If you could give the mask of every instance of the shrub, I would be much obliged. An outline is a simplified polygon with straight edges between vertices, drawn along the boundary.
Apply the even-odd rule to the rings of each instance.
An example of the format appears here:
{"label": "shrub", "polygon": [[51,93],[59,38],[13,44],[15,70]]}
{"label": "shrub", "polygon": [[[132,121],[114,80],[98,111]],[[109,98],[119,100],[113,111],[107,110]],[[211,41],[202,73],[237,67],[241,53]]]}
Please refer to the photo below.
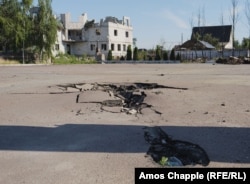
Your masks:
{"label": "shrub", "polygon": [[138,54],[138,48],[136,47],[134,48],[133,59],[134,61],[138,61],[138,57],[139,59]]}
{"label": "shrub", "polygon": [[81,57],[74,56],[72,55],[65,54],[61,54],[56,57],[52,59],[53,64],[92,64],[96,63],[96,60],[93,58],[89,58],[85,55],[84,55]]}
{"label": "shrub", "polygon": [[109,60],[109,61],[113,59],[112,52],[112,50],[109,50],[107,60]]}
{"label": "shrub", "polygon": [[130,44],[127,49],[127,59],[128,61],[132,60],[132,49]]}

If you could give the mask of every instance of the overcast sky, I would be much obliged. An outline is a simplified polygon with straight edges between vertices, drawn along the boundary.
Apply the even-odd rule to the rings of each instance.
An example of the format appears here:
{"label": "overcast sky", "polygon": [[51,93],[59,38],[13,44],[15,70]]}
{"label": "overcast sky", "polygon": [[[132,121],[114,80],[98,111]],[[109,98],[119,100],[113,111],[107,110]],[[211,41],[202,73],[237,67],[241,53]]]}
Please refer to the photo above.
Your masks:
{"label": "overcast sky", "polygon": [[[87,13],[89,20],[95,19],[98,22],[107,16],[114,16],[121,20],[124,15],[130,17],[133,28],[134,38],[137,38],[137,46],[140,48],[152,48],[161,43],[165,42],[165,48],[169,48],[177,44],[180,44],[182,40],[185,41],[189,39],[191,35],[191,22],[193,22],[193,26],[198,26],[198,16],[200,11],[201,19],[200,25],[210,26],[217,25],[221,25],[222,19],[223,18],[224,25],[231,24],[230,11],[232,8],[231,0],[157,0],[153,1],[143,0],[121,0],[123,1],[114,0],[53,0],[52,5],[54,13],[58,14],[70,12],[73,21],[77,21],[79,16],[83,13]],[[245,0],[239,0],[238,9],[239,18],[236,26],[236,39],[241,42],[243,37],[248,37],[249,33],[249,30],[245,14]],[[36,6],[37,0],[33,1]]]}

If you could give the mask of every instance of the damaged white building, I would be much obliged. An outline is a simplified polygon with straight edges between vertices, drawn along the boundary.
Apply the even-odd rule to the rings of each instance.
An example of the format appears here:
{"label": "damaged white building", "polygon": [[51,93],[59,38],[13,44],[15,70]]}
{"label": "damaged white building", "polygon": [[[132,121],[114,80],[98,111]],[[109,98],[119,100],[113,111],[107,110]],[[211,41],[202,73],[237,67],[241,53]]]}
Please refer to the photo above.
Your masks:
{"label": "damaged white building", "polygon": [[55,46],[55,55],[61,53],[67,53],[72,55],[81,56],[85,55],[89,56],[104,55],[107,59],[107,56],[110,49],[114,58],[117,59],[121,57],[126,57],[128,45],[133,46],[133,29],[131,25],[130,18],[124,16],[122,20],[118,20],[117,18],[113,17],[106,17],[105,19],[101,19],[99,23],[97,23],[93,20],[89,21],[86,13],[80,16],[78,22],[72,22],[69,12],[65,14],[61,14],[62,29],[58,30],[57,42]]}

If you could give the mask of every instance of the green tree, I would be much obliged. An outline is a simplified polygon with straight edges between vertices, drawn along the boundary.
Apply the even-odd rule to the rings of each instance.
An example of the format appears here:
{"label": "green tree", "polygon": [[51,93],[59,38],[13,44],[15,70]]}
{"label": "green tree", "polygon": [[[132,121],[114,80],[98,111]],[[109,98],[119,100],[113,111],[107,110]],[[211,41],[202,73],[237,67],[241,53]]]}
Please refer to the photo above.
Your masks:
{"label": "green tree", "polygon": [[212,45],[217,48],[219,47],[219,41],[216,37],[215,39],[211,34],[205,34],[203,38],[203,41],[210,43]]}
{"label": "green tree", "polygon": [[107,60],[111,61],[113,58],[112,54],[112,50],[109,50],[107,58]]}
{"label": "green tree", "polygon": [[36,45],[40,54],[40,59],[45,59],[43,54],[46,54],[48,60],[49,59],[51,58],[52,54],[53,47],[57,37],[57,30],[58,26],[57,21],[52,12],[52,8],[51,4],[52,0],[38,0],[39,7],[39,11],[36,20],[35,18],[35,22],[36,32],[35,30],[36,38]]}
{"label": "green tree", "polygon": [[170,60],[174,60],[172,61],[176,60],[175,54],[175,50],[173,49],[172,48],[170,55]]}
{"label": "green tree", "polygon": [[139,56],[138,55],[138,48],[136,46],[134,49],[133,55],[133,59],[134,61],[138,61]]}
{"label": "green tree", "polygon": [[20,3],[16,0],[3,0],[1,1],[0,2],[1,6],[0,7],[0,43],[5,50],[9,50],[18,51],[18,49],[22,47],[21,46],[22,41],[24,38],[23,23],[22,18],[23,20],[23,15],[22,15]]}
{"label": "green tree", "polygon": [[163,53],[163,60],[167,61],[169,58],[168,57],[168,53],[169,52],[165,51]]}
{"label": "green tree", "polygon": [[248,38],[243,38],[242,43],[242,48],[247,49],[249,49],[250,47],[250,39]]}
{"label": "green tree", "polygon": [[238,40],[234,40],[234,48],[237,49],[241,49],[242,47]]}
{"label": "green tree", "polygon": [[25,13],[29,13],[27,12],[29,11],[31,6],[33,2],[33,0],[22,0],[21,3],[22,6]]}
{"label": "green tree", "polygon": [[147,50],[145,49],[140,49],[142,50],[138,50],[138,60],[146,60],[147,58]]}
{"label": "green tree", "polygon": [[128,61],[132,60],[132,49],[130,44],[127,49],[127,59]]}
{"label": "green tree", "polygon": [[156,50],[155,60],[157,60],[157,61],[161,60],[161,46],[159,45],[157,45]]}
{"label": "green tree", "polygon": [[202,39],[201,35],[197,32],[197,34],[196,32],[193,36],[192,34],[192,40],[196,40],[197,41]]}
{"label": "green tree", "polygon": [[196,40],[197,41],[201,40],[202,41],[208,42],[209,43],[215,47],[219,47],[219,39],[218,39],[214,37],[210,34],[205,34],[201,36],[199,33],[195,33],[197,34],[193,35],[192,39]]}

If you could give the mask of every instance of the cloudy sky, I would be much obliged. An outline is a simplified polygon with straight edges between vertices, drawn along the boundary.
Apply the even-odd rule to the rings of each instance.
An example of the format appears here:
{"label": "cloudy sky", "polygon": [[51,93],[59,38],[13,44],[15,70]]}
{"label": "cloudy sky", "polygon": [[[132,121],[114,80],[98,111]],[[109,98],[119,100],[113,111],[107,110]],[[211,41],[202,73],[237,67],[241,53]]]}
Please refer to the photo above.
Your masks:
{"label": "cloudy sky", "polygon": [[[231,0],[157,0],[153,1],[143,0],[122,0],[124,1],[113,0],[53,0],[52,5],[53,9],[56,14],[66,13],[70,12],[73,21],[77,21],[79,16],[83,13],[87,13],[89,20],[95,19],[98,22],[107,16],[114,16],[121,20],[124,15],[130,17],[133,28],[134,38],[137,38],[137,46],[140,48],[153,48],[158,44],[165,43],[165,47],[169,48],[173,46],[189,39],[191,35],[191,25],[198,26],[198,16],[200,13],[200,25],[210,26],[215,25],[221,25],[223,19],[224,25],[231,24],[232,20],[230,14],[232,7]],[[248,37],[249,31],[247,20],[245,14],[245,0],[239,0],[237,8],[239,17],[236,26],[236,39],[241,42],[243,37]],[[36,6],[37,0],[33,1]]]}

